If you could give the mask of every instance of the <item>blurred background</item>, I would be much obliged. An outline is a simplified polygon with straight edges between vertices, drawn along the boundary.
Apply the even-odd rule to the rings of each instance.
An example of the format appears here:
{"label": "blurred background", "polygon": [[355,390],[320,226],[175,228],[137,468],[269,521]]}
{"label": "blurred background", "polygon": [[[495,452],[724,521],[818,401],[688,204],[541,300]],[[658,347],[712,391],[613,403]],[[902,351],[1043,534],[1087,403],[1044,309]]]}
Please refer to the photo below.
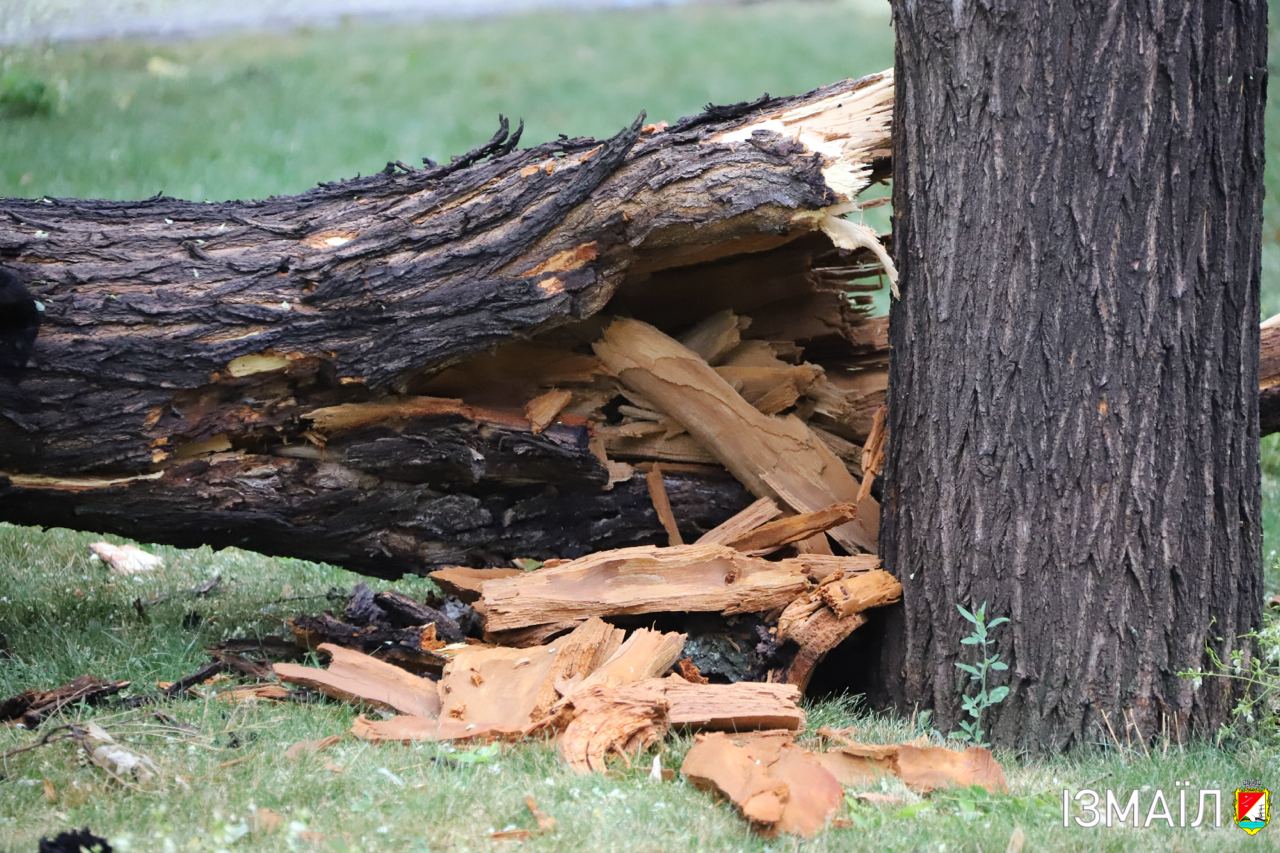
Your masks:
{"label": "blurred background", "polygon": [[185,0],[0,0],[0,109],[4,116],[0,153],[0,194],[138,198],[160,193],[194,199],[248,198],[302,190],[317,182],[378,170],[390,159],[416,164],[424,156],[446,161],[492,135],[499,112],[526,122],[525,142],[536,143],[558,135],[611,135],[645,109],[654,121],[697,112],[707,101],[734,102],[769,92],[784,95],[891,66],[893,45],[887,0],[829,0],[781,3],[642,2],[638,0],[291,0],[231,4]]}

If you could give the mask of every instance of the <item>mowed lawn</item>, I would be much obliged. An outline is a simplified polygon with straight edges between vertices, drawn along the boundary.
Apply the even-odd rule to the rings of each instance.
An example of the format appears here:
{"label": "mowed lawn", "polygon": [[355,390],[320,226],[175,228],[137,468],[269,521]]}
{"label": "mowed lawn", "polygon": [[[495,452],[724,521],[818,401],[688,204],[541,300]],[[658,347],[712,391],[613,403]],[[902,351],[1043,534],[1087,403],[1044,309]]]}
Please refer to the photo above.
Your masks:
{"label": "mowed lawn", "polygon": [[[0,195],[136,198],[160,193],[199,200],[298,192],[319,181],[378,170],[389,160],[447,159],[488,138],[500,113],[525,120],[529,144],[565,134],[611,135],[645,109],[652,120],[677,118],[704,105],[793,92],[893,64],[888,16],[871,3],[811,2],[507,18],[246,36],[190,42],[74,46],[0,51],[0,95],[33,82],[47,86],[48,114],[0,116]],[[131,790],[107,779],[61,742],[0,762],[0,851],[33,850],[40,835],[86,824],[122,850],[470,850],[490,848],[492,831],[534,825],[522,802],[527,794],[558,821],[556,830],[526,843],[540,850],[780,850],[796,843],[753,837],[732,810],[684,783],[650,781],[651,755],[606,777],[574,777],[544,745],[486,748],[373,746],[350,739],[319,755],[285,758],[288,745],[346,731],[355,711],[337,704],[237,704],[218,697],[216,685],[206,695],[127,713],[74,709],[62,720],[94,719],[154,758],[163,772],[155,789]],[[279,634],[286,617],[331,606],[359,578],[338,568],[238,552],[147,547],[168,560],[158,574],[120,579],[86,558],[90,534],[0,526],[0,696],[89,673],[132,681],[137,694],[196,669],[207,645],[227,638]],[[1052,762],[1001,753],[1013,790],[1007,798],[957,792],[887,807],[850,803],[843,814],[851,824],[803,846],[823,850],[1002,850],[1019,828],[1029,849],[1252,849],[1267,843],[1232,828],[1188,831],[1062,828],[1061,791],[1085,787],[1176,791],[1176,782],[1229,791],[1248,778],[1275,783],[1275,741],[1261,738],[1148,750],[1104,744]],[[872,716],[838,697],[811,705],[811,725],[858,725],[869,740],[928,734],[927,721]],[[1280,312],[1280,156],[1269,165],[1263,308]],[[1268,564],[1280,535],[1280,446],[1268,439],[1264,451]],[[656,753],[666,768],[677,768],[688,740],[674,739]],[[32,742],[29,732],[0,728],[0,752]],[[412,578],[395,585],[409,594],[426,594],[430,582]],[[206,597],[188,593],[217,574],[222,583]],[[1268,127],[1280,134],[1278,111],[1269,106]]]}

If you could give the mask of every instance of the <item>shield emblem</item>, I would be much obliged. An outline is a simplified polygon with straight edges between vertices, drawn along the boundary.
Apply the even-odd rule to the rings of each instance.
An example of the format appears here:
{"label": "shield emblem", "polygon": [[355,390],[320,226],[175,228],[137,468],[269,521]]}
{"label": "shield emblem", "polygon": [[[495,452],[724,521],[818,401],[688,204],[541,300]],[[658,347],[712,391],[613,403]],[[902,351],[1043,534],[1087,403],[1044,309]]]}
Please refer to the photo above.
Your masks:
{"label": "shield emblem", "polygon": [[1270,791],[1260,786],[1235,789],[1235,821],[1240,828],[1250,835],[1256,834],[1268,824],[1270,817]]}

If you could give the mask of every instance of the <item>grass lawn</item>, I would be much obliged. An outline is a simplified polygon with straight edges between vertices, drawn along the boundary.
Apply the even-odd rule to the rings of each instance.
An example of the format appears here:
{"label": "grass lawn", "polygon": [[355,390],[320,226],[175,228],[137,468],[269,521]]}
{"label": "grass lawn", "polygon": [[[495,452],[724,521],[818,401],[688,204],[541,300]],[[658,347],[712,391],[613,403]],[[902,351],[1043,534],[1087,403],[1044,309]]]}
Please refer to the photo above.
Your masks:
{"label": "grass lawn", "polygon": [[[489,137],[499,112],[526,119],[529,143],[566,133],[610,135],[645,108],[653,119],[678,117],[705,104],[796,91],[893,63],[888,17],[867,4],[834,2],[524,17],[384,28],[362,27],[153,45],[115,44],[0,52],[0,93],[31,81],[47,83],[53,104],[48,115],[0,117],[0,195],[246,197],[298,191],[318,181],[379,169],[388,160],[446,159]],[[533,825],[522,804],[526,793],[559,822],[555,832],[528,842],[536,850],[791,849],[793,840],[765,841],[751,835],[733,812],[682,782],[649,782],[648,758],[609,777],[573,777],[544,746],[472,750],[367,745],[350,739],[321,754],[290,760],[282,754],[290,744],[346,731],[354,712],[338,704],[237,704],[211,696],[163,704],[161,710],[193,730],[162,724],[147,710],[121,713],[74,710],[67,719],[93,718],[156,759],[164,779],[156,791],[130,790],[108,781],[63,742],[25,753],[0,766],[0,850],[32,850],[41,835],[87,824],[122,850],[464,850],[488,848],[492,830]],[[91,535],[0,526],[0,696],[89,673],[131,680],[139,691],[197,668],[206,645],[226,638],[279,632],[284,617],[322,609],[330,589],[347,590],[357,577],[340,569],[240,552],[154,548],[168,563],[155,575],[120,579],[86,558]],[[1252,849],[1268,844],[1229,826],[1212,830],[1063,829],[1062,789],[1175,790],[1177,781],[1229,791],[1248,778],[1276,784],[1276,753],[1260,746],[1221,751],[1206,744],[1148,752],[1102,746],[1049,762],[1001,754],[1014,792],[1004,798],[949,793],[895,808],[850,804],[851,829],[834,829],[806,849],[1001,850],[1019,826],[1029,849]],[[827,700],[811,706],[811,724],[859,725],[870,740],[914,736],[913,721],[871,717],[846,701]],[[1280,156],[1269,158],[1264,308],[1280,312]],[[1268,549],[1280,541],[1280,445],[1274,437],[1263,448]],[[675,739],[658,754],[665,767],[677,768],[687,742]],[[28,732],[2,729],[0,752],[31,741]],[[206,598],[182,595],[216,573],[223,583]],[[174,595],[138,615],[133,600]],[[259,808],[283,818],[275,828],[253,818]],[[1280,139],[1280,110],[1269,106],[1268,125]],[[398,583],[409,594],[424,592],[426,580]]]}

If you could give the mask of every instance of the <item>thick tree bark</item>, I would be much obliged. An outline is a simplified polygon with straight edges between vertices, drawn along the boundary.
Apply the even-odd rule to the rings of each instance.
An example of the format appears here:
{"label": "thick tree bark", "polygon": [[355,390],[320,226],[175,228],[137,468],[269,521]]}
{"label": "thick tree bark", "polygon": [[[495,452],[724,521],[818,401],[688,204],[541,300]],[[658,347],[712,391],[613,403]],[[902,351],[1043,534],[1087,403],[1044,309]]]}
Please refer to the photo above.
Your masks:
{"label": "thick tree bark", "polygon": [[1140,737],[1208,729],[1229,718],[1233,687],[1223,679],[1194,684],[1177,673],[1207,664],[1206,646],[1225,659],[1260,615],[1260,517],[1257,404],[1259,265],[1267,27],[1263,0],[1200,2],[896,2],[895,243],[902,296],[891,318],[890,436],[881,541],[885,562],[904,584],[904,604],[882,672],[883,687],[900,706],[933,707],[940,729],[955,728],[967,680],[954,664],[971,660],[973,649],[960,643],[968,627],[955,608],[986,602],[989,615],[1013,620],[993,632],[1011,693],[983,722],[996,743],[1055,749],[1135,729]]}
{"label": "thick tree bark", "polygon": [[[676,333],[724,308],[775,318],[770,334],[790,322],[798,353],[808,344],[839,367],[883,346],[852,332],[863,316],[837,294],[853,279],[878,273],[873,249],[836,253],[822,232],[874,181],[886,175],[892,76],[883,74],[791,97],[716,108],[668,127],[635,123],[610,140],[566,139],[519,151],[505,124],[490,144],[444,167],[389,166],[384,173],[259,202],[0,200],[0,263],[22,283],[0,282],[0,519],[120,532],[150,541],[231,545],[332,561],[374,573],[393,574],[451,563],[484,564],[519,556],[559,556],[666,539],[640,475],[625,480],[605,459],[596,430],[612,395],[590,350],[606,311],[642,317]],[[705,468],[665,476],[675,515],[693,539],[750,501],[738,484]],[[545,430],[520,411],[536,395],[565,386],[576,390],[572,405]],[[790,319],[822,297],[837,302],[835,326],[807,332]],[[827,404],[814,404],[812,416],[847,442],[867,415],[848,409],[830,424]]]}

